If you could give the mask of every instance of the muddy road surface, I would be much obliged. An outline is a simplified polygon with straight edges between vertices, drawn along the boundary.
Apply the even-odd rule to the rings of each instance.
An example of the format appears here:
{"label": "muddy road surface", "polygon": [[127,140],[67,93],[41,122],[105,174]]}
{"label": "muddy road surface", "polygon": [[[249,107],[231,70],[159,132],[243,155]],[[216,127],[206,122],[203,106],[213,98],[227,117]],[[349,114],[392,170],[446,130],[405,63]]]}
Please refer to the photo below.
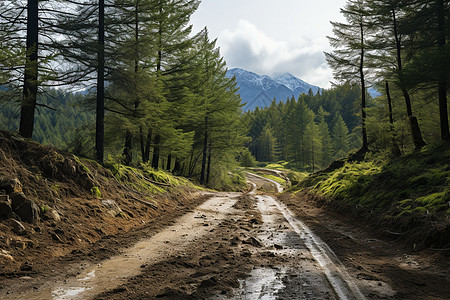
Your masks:
{"label": "muddy road surface", "polygon": [[[120,254],[94,264],[85,261],[67,262],[67,266],[60,265],[56,271],[57,276],[41,278],[39,274],[11,280],[0,289],[0,299],[270,299],[450,299],[449,263],[444,261],[441,254],[429,253],[424,257],[396,245],[394,241],[385,241],[373,236],[358,225],[326,214],[321,209],[288,196],[278,197],[276,193],[281,187],[261,177],[248,174],[251,191],[247,193],[211,193],[204,203],[158,232],[140,240],[131,247],[121,250]],[[259,193],[257,189],[274,190],[274,195]]]}

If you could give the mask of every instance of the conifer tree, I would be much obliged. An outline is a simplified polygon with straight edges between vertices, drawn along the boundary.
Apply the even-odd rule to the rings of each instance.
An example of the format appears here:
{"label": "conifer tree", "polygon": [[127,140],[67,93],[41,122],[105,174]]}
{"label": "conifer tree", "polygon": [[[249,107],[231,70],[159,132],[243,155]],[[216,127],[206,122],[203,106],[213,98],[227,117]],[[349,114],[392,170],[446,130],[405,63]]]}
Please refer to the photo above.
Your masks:
{"label": "conifer tree", "polygon": [[349,144],[348,129],[341,115],[339,114],[336,118],[335,124],[334,124],[332,132],[333,136],[333,145],[335,156],[335,158],[340,158],[346,155],[349,149]]}
{"label": "conifer tree", "polygon": [[335,79],[344,82],[359,83],[361,90],[361,112],[362,146],[360,150],[362,154],[368,150],[368,143],[366,127],[366,80],[365,76],[367,43],[368,33],[368,17],[364,0],[348,0],[345,8],[341,9],[341,13],[345,16],[347,23],[332,22],[334,37],[328,37],[330,44],[335,50],[331,53],[325,53],[328,62],[334,71]]}
{"label": "conifer tree", "polygon": [[325,112],[323,108],[320,106],[317,114],[320,140],[322,144],[322,150],[320,160],[319,160],[321,165],[324,166],[330,162],[333,154],[332,151],[332,142],[330,134],[328,125],[325,120],[325,116],[329,114],[330,113]]}
{"label": "conifer tree", "polygon": [[[401,9],[405,6],[401,1],[395,0],[369,0],[370,8],[370,13],[373,17],[371,26],[378,29],[377,33],[371,43],[371,47],[377,51],[377,55],[372,55],[372,58],[379,61],[374,63],[375,70],[382,70],[382,76],[389,80],[393,78],[395,82],[401,90],[406,104],[406,111],[412,134],[414,144],[416,149],[420,149],[425,145],[417,119],[413,113],[411,97],[406,85],[405,77],[403,69],[404,63],[405,37],[399,23],[402,18],[406,18],[404,11]],[[389,68],[386,70],[386,65]]]}
{"label": "conifer tree", "polygon": [[289,151],[294,159],[299,163],[301,167],[304,167],[309,160],[308,157],[308,141],[306,135],[306,131],[308,124],[312,122],[314,117],[314,113],[308,108],[304,100],[300,97],[298,102],[294,105],[288,116],[287,122],[288,134],[288,147]]}
{"label": "conifer tree", "polygon": [[306,130],[305,135],[307,154],[309,158],[309,162],[311,166],[311,172],[315,172],[316,168],[320,166],[321,158],[323,151],[322,146],[323,148],[323,142],[321,139],[320,130],[319,126],[315,122],[313,118],[307,126]]}

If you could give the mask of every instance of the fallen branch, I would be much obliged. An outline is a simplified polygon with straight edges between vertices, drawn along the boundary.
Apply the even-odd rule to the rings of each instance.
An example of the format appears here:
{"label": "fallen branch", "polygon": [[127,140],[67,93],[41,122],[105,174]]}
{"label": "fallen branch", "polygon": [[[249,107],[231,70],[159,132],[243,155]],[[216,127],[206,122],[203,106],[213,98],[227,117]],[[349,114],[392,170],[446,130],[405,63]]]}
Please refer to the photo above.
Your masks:
{"label": "fallen branch", "polygon": [[393,232],[388,230],[385,230],[383,231],[393,235],[402,235],[406,234],[406,232],[402,233]]}
{"label": "fallen branch", "polygon": [[146,205],[147,205],[156,210],[159,208],[153,204],[152,204],[148,202],[137,198],[130,195],[127,196],[131,197],[134,201],[135,200]]}
{"label": "fallen branch", "polygon": [[[126,186],[120,182],[120,181],[115,178],[115,181],[121,186],[123,190],[127,191],[127,190],[135,193],[141,196],[149,196],[151,195],[146,195],[139,192],[131,188]],[[127,196],[133,199],[134,200],[147,205],[156,210],[158,209],[158,207],[148,202],[137,198],[127,193]]]}

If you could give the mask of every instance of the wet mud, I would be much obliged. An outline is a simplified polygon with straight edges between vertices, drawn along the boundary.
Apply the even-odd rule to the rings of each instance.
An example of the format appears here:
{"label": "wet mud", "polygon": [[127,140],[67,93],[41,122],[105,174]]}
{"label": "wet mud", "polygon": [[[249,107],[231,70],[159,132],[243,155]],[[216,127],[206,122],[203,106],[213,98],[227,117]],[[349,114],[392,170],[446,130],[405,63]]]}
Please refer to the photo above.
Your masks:
{"label": "wet mud", "polygon": [[0,290],[0,299],[264,299],[448,299],[450,277],[443,261],[439,263],[430,256],[427,260],[407,252],[402,246],[375,236],[350,222],[328,214],[322,209],[294,197],[258,194],[257,189],[276,192],[278,186],[262,177],[250,175],[249,193],[224,193],[212,194],[206,202],[154,234],[139,241],[133,246],[110,258],[95,264],[86,264],[77,276],[68,276],[56,282],[37,282],[33,287],[22,290]]}

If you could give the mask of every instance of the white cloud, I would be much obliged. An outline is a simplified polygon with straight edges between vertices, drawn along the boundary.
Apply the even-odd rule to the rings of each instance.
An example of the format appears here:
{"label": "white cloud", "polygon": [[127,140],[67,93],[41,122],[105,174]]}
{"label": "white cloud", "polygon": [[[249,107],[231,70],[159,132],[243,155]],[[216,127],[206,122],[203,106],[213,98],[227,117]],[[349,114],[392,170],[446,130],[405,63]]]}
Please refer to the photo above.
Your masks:
{"label": "white cloud", "polygon": [[326,63],[323,51],[329,51],[329,45],[324,43],[323,37],[311,40],[299,38],[297,41],[281,41],[273,39],[260,30],[253,24],[245,20],[240,20],[235,30],[224,30],[219,34],[218,43],[221,48],[221,52],[230,68],[237,67],[243,68],[261,74],[270,74],[284,72],[288,72],[304,80],[309,83],[317,85],[321,87],[329,87],[332,79],[332,73]]}

